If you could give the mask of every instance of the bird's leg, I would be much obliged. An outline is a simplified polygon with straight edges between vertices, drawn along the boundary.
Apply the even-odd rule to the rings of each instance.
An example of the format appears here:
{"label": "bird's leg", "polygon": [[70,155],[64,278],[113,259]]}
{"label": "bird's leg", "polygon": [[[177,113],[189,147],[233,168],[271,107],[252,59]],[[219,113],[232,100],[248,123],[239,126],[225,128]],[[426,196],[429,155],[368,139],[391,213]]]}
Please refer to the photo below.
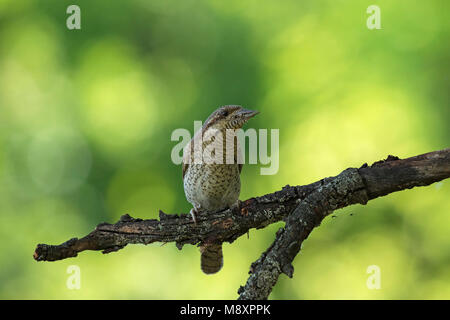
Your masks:
{"label": "bird's leg", "polygon": [[190,211],[190,215],[192,216],[192,219],[195,225],[197,223],[196,216],[197,212],[193,207]]}
{"label": "bird's leg", "polygon": [[197,220],[196,218],[197,214],[199,211],[199,207],[195,206],[190,210],[190,214],[192,217],[194,224],[197,224]]}
{"label": "bird's leg", "polygon": [[234,204],[230,206],[231,211],[235,212],[234,211],[240,212],[242,201],[241,201],[238,199]]}

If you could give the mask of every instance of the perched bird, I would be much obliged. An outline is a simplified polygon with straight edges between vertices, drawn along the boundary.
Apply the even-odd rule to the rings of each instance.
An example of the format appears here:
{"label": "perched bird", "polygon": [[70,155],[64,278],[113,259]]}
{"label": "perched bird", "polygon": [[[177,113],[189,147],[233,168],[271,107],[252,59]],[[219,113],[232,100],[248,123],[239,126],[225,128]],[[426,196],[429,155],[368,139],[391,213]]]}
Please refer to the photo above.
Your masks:
{"label": "perched bird", "polygon": [[[259,112],[246,109],[237,105],[227,105],[217,109],[208,117],[202,127],[184,149],[183,158],[183,181],[186,198],[193,206],[190,212],[195,224],[197,212],[213,212],[222,210],[238,204],[240,189],[240,174],[243,164],[238,162],[240,150],[239,142],[233,131],[239,129],[251,118]],[[218,272],[223,266],[222,244],[204,244],[200,247],[201,255],[201,268],[204,273],[211,274]]]}

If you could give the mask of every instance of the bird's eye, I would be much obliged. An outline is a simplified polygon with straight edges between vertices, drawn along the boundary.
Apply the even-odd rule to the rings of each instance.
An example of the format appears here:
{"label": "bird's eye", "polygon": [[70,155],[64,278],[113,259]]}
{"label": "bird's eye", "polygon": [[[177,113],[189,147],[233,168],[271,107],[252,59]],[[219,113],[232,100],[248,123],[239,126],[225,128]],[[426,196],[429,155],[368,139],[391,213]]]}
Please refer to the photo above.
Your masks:
{"label": "bird's eye", "polygon": [[228,115],[228,111],[226,110],[222,110],[221,112],[221,116],[226,117]]}

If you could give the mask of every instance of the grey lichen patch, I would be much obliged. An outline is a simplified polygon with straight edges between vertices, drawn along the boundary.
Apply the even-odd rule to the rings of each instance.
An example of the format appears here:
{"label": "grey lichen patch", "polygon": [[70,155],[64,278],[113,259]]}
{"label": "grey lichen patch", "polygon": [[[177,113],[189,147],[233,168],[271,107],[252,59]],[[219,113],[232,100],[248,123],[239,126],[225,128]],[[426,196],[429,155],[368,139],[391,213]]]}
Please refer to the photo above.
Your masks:
{"label": "grey lichen patch", "polygon": [[333,211],[342,207],[354,204],[366,204],[369,200],[363,180],[356,168],[349,168],[344,171],[334,179],[327,184],[322,187],[324,188],[320,191],[320,195],[325,199],[326,205],[328,212]]}
{"label": "grey lichen patch", "polygon": [[339,175],[330,183],[333,183],[335,187],[336,191],[339,195],[344,196],[350,192],[354,190],[358,190],[363,188],[364,184],[360,175],[356,168],[350,168],[345,170]]}
{"label": "grey lichen patch", "polygon": [[[356,168],[351,168],[344,171],[338,176],[321,180],[319,184],[316,184],[314,189],[297,189],[297,193],[305,197],[295,199],[297,204],[295,210],[286,217],[286,228],[278,233],[272,246],[252,266],[254,270],[247,283],[241,291],[240,299],[266,299],[277,281],[280,274],[283,273],[292,278],[294,270],[292,262],[300,250],[303,241],[315,227],[319,226],[323,218],[335,210],[351,204],[360,203],[365,204],[368,200],[363,181]],[[280,214],[277,208],[271,211],[262,210],[268,220],[270,213]]]}
{"label": "grey lichen patch", "polygon": [[268,256],[266,256],[264,260],[264,268],[262,272],[255,273],[251,275],[246,285],[239,288],[238,292],[241,296],[238,298],[241,300],[259,300],[266,299],[270,293],[273,287],[276,283],[281,272],[281,269],[278,261]]}

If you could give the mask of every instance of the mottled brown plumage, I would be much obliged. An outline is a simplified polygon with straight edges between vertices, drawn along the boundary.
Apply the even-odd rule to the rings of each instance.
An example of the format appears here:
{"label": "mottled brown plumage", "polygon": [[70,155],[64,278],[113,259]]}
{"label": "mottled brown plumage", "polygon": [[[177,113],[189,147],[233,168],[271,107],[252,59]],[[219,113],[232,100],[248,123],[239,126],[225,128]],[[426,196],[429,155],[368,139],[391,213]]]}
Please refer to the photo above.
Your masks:
{"label": "mottled brown plumage", "polygon": [[[238,159],[240,151],[239,144],[232,130],[239,129],[252,117],[259,113],[234,105],[230,105],[221,107],[212,113],[205,122],[202,128],[184,149],[183,160],[183,176],[184,188],[187,200],[194,206],[190,212],[196,224],[196,214],[203,211],[217,211],[230,207],[238,202],[240,191],[240,173],[242,169],[242,164],[238,163]],[[223,264],[222,248],[221,244],[205,244],[200,247],[201,255],[201,267],[203,272],[210,274],[218,272]],[[232,147],[227,149],[227,145]]]}

